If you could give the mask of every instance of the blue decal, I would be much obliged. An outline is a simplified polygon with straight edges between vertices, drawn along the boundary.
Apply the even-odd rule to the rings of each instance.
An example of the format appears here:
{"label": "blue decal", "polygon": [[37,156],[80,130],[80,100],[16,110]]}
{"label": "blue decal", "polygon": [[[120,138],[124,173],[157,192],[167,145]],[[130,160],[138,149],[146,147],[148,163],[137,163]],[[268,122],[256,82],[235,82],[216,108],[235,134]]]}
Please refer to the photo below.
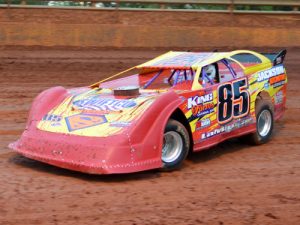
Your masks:
{"label": "blue decal", "polygon": [[130,108],[136,106],[136,102],[132,100],[120,99],[100,98],[97,96],[80,100],[74,101],[73,104],[75,106],[79,109],[92,110],[115,111],[119,111],[125,108]]}
{"label": "blue decal", "polygon": [[270,85],[268,84],[270,83],[265,83],[264,86],[265,89],[268,89]]}
{"label": "blue decal", "polygon": [[115,121],[117,122],[112,122],[111,121],[110,126],[117,127],[127,127],[131,125],[131,123],[130,122],[120,121]]}
{"label": "blue decal", "polygon": [[60,122],[62,120],[62,116],[51,114],[47,114],[41,119],[44,121],[56,122]]}

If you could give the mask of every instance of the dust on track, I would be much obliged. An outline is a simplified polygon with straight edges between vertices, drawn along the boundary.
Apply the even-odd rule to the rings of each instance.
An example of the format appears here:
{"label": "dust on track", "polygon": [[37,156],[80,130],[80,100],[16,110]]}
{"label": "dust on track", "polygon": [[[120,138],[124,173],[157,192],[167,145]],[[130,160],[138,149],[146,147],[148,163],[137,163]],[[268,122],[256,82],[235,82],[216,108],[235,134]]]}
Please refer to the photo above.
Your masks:
{"label": "dust on track", "polygon": [[286,64],[289,77],[287,111],[283,119],[276,124],[274,135],[271,142],[260,146],[248,146],[236,140],[227,141],[207,151],[194,154],[187,160],[181,170],[169,173],[162,173],[157,170],[125,175],[88,175],[65,170],[27,159],[10,151],[7,147],[8,143],[17,139],[24,128],[28,111],[33,98],[41,91],[51,86],[60,85],[67,87],[82,86],[88,85],[116,72],[140,63],[161,53],[161,51],[105,50],[72,51],[56,50],[9,50],[0,51],[0,85],[1,89],[0,106],[0,224],[119,224],[272,224],[300,224],[300,118],[300,81],[299,70],[300,50],[293,50],[288,53]]}

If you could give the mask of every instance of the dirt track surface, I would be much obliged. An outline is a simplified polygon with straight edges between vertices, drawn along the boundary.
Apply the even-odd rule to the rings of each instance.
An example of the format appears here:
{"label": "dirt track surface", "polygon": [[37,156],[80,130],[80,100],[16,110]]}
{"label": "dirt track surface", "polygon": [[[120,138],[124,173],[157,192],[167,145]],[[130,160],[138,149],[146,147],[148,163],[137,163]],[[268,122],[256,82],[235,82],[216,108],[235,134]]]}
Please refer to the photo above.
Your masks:
{"label": "dirt track surface", "polygon": [[41,91],[51,86],[60,85],[67,87],[88,85],[106,76],[144,61],[161,53],[154,51],[67,51],[55,50],[33,51],[5,50],[0,52],[0,85],[1,89],[0,106],[0,224],[65,224],[144,224],[275,224],[300,224],[300,81],[299,70],[300,50],[289,51],[286,63],[289,78],[287,111],[283,119],[276,124],[273,141],[261,146],[248,146],[236,140],[227,141],[209,150],[192,155],[185,163],[183,168],[179,171],[164,173],[155,170],[133,174],[100,176],[77,173],[54,167],[25,158],[9,150],[6,145],[18,138],[24,128],[28,111],[33,98]]}

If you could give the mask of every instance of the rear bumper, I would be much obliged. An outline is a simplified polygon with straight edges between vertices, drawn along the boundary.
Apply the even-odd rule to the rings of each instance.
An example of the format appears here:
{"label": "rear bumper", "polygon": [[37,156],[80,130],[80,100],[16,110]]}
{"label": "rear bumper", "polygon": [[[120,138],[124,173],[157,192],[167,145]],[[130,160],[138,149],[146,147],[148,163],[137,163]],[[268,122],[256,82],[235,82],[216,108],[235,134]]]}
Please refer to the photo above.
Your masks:
{"label": "rear bumper", "polygon": [[161,168],[162,164],[159,154],[149,154],[149,150],[144,143],[135,144],[131,144],[128,139],[129,137],[124,134],[104,138],[86,137],[53,133],[35,129],[31,131],[24,131],[24,132],[19,140],[9,145],[10,148],[26,157],[52,165],[68,169],[86,173],[97,174],[126,173],[135,172],[157,168]]}

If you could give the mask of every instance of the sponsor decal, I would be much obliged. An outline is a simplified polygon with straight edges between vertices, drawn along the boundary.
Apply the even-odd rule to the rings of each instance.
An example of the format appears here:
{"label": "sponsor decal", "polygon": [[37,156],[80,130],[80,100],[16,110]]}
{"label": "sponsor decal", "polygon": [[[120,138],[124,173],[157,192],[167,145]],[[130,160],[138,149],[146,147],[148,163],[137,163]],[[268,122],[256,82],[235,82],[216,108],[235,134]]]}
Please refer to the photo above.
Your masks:
{"label": "sponsor decal", "polygon": [[41,119],[44,121],[56,122],[60,122],[62,120],[62,116],[51,114],[47,114]]}
{"label": "sponsor decal", "polygon": [[63,125],[62,124],[58,122],[55,122],[50,124],[52,125],[50,126],[55,127]]}
{"label": "sponsor decal", "polygon": [[225,127],[223,126],[219,128],[212,131],[207,132],[203,133],[202,134],[201,138],[202,140],[208,138],[209,138],[222,133],[225,132]]}
{"label": "sponsor decal", "polygon": [[96,96],[88,98],[74,101],[73,104],[77,109],[88,110],[93,110],[112,111],[119,111],[125,108],[131,108],[135,106],[136,106],[136,102],[132,100],[122,99],[101,98],[97,96]]}
{"label": "sponsor decal", "polygon": [[61,126],[62,116],[58,115],[50,114],[46,114],[42,119],[42,121],[46,121],[51,123],[49,124],[53,127]]}
{"label": "sponsor decal", "polygon": [[83,114],[79,114],[71,116],[65,118],[65,119],[69,132],[77,130],[91,127],[99,125],[107,122],[107,120],[105,116],[103,115]]}
{"label": "sponsor decal", "polygon": [[211,93],[209,94],[208,94],[201,96],[195,96],[188,98],[188,109],[190,109],[195,106],[209,102],[211,102],[213,99],[213,94]]}
{"label": "sponsor decal", "polygon": [[264,85],[264,88],[267,89],[270,87],[270,86],[268,82],[267,81]]}
{"label": "sponsor decal", "polygon": [[273,85],[274,88],[281,86],[285,84],[285,80],[281,81],[280,81],[274,84]]}
{"label": "sponsor decal", "polygon": [[276,93],[274,97],[275,104],[277,105],[282,103],[283,101],[283,96],[284,98],[283,93],[284,92],[280,91]]}
{"label": "sponsor decal", "polygon": [[254,122],[253,118],[250,117],[245,119],[240,119],[237,121],[231,124],[223,126],[225,127],[225,132],[230,132],[234,130],[245,126]]}
{"label": "sponsor decal", "polygon": [[270,78],[270,82],[269,80],[270,85],[276,85],[278,83],[282,83],[280,82],[285,81],[285,74],[283,74]]}
{"label": "sponsor decal", "polygon": [[219,134],[226,132],[227,133],[233,131],[233,130],[241,128],[249,124],[250,124],[254,123],[254,119],[251,117],[249,117],[245,119],[239,119],[236,121],[232,123],[221,127],[212,131],[206,132],[202,134],[201,138],[202,140],[208,138],[212,137]]}
{"label": "sponsor decal", "polygon": [[212,121],[208,118],[201,120],[199,120],[196,124],[196,130],[199,130],[204,128],[210,126],[211,122]]}
{"label": "sponsor decal", "polygon": [[51,123],[49,124],[53,127],[61,126],[62,116],[58,115],[50,114],[46,114],[42,119],[42,121],[47,121]]}
{"label": "sponsor decal", "polygon": [[122,111],[117,111],[101,110],[95,110],[83,109],[85,110],[80,110],[80,113],[89,114],[101,115],[106,114],[117,114],[121,112]]}
{"label": "sponsor decal", "polygon": [[203,116],[211,113],[215,110],[212,108],[214,108],[214,104],[212,103],[209,103],[205,104],[193,107],[192,110],[192,114],[198,117],[202,117]]}
{"label": "sponsor decal", "polygon": [[200,96],[195,96],[188,98],[187,105],[188,110],[192,109],[192,114],[195,116],[200,117],[208,114],[214,111],[214,105],[212,101],[213,101],[213,94],[211,93]]}
{"label": "sponsor decal", "polygon": [[285,73],[284,69],[285,68],[281,65],[274,67],[270,69],[264,71],[258,72],[258,76],[257,81],[260,82],[266,80],[267,80],[278,75],[281,75]]}
{"label": "sponsor decal", "polygon": [[111,121],[110,126],[115,127],[127,127],[131,125],[131,123],[130,122],[122,121],[115,121],[117,122],[112,122]]}

